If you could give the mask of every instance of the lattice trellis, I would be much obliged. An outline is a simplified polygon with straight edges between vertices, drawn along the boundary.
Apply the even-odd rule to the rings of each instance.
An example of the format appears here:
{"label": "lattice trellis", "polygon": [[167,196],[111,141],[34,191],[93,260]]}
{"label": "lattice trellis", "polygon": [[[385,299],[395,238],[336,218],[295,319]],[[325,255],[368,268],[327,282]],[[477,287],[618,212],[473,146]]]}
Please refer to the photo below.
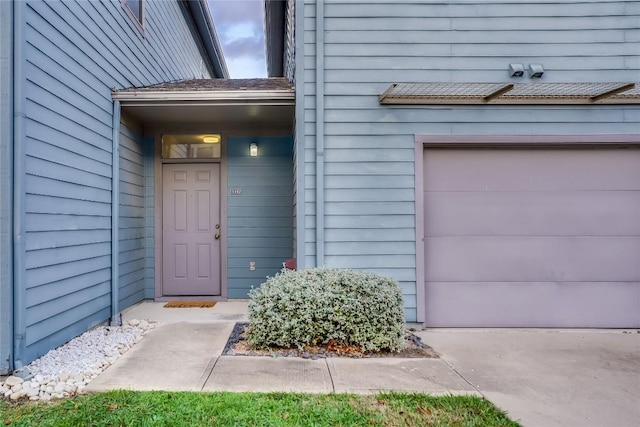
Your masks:
{"label": "lattice trellis", "polygon": [[378,97],[381,104],[454,104],[460,103],[467,104],[484,104],[491,103],[504,104],[527,103],[559,103],[582,104],[617,103],[640,103],[640,84],[603,82],[593,83],[540,83],[394,83],[385,92]]}

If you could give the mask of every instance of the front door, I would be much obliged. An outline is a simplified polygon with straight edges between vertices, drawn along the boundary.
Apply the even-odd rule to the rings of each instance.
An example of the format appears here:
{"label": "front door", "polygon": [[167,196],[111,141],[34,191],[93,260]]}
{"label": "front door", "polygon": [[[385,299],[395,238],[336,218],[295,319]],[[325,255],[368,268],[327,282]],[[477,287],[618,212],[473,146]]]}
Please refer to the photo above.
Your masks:
{"label": "front door", "polygon": [[163,197],[162,290],[163,295],[175,296],[220,295],[221,291],[220,218],[220,165],[215,163],[198,163],[194,164],[163,164]]}

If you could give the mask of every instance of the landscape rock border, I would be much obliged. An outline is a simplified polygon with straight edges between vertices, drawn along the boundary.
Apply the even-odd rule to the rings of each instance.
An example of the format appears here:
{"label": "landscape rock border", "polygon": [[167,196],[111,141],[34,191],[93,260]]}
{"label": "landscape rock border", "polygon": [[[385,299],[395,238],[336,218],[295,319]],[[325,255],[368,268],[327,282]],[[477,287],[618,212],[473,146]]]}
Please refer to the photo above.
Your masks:
{"label": "landscape rock border", "polygon": [[122,356],[136,344],[142,340],[144,336],[156,327],[159,323],[134,319],[121,326],[98,326],[82,334],[63,345],[50,351],[44,355],[0,382],[0,397],[13,401],[24,399],[32,401],[49,401],[53,399],[69,397],[82,392],[90,382]]}

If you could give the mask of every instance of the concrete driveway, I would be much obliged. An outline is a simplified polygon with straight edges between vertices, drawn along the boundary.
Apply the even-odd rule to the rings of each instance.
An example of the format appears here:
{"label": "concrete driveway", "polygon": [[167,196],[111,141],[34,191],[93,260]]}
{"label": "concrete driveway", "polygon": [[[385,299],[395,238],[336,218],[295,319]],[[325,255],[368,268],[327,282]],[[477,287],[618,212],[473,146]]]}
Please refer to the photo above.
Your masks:
{"label": "concrete driveway", "polygon": [[442,359],[486,398],[509,413],[510,417],[526,426],[635,427],[640,426],[640,333],[636,330],[531,330],[527,329],[483,330],[438,329],[418,332],[422,339],[440,353]]}
{"label": "concrete driveway", "polygon": [[454,329],[427,330],[415,333],[440,354],[440,359],[333,359],[308,360],[293,358],[222,356],[224,345],[236,321],[247,321],[246,302],[225,302],[208,309],[164,309],[162,303],[146,302],[124,312],[125,320],[144,319],[163,323],[91,383],[87,390],[98,391],[120,388],[138,390],[247,391],[293,391],[323,393],[339,392],[368,393],[387,390],[441,394],[480,394],[507,412],[524,426],[640,427],[640,332],[631,330]]}

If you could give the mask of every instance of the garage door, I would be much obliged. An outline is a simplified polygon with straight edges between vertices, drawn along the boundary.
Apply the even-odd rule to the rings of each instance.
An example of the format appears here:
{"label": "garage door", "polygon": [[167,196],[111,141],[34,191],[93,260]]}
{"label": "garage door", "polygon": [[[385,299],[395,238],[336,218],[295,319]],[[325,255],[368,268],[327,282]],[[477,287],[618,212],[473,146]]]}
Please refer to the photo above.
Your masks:
{"label": "garage door", "polygon": [[424,149],[424,199],[426,324],[437,327],[640,327],[640,149]]}

